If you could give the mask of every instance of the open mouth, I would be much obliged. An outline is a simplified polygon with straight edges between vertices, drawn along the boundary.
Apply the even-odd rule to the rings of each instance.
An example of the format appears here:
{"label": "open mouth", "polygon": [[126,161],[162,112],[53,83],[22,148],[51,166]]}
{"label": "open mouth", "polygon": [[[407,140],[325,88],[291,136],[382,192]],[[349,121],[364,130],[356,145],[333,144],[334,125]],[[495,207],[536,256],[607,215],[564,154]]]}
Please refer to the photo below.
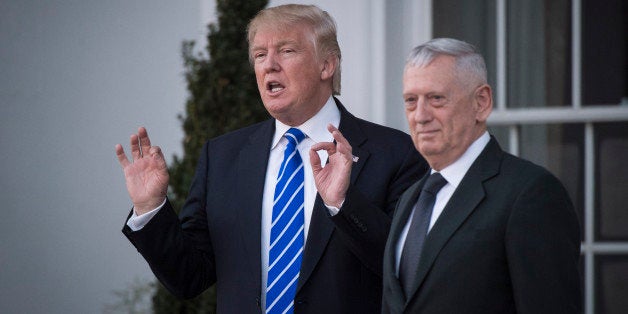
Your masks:
{"label": "open mouth", "polygon": [[285,87],[279,83],[277,82],[268,82],[266,85],[267,90],[272,93],[276,93],[282,91]]}

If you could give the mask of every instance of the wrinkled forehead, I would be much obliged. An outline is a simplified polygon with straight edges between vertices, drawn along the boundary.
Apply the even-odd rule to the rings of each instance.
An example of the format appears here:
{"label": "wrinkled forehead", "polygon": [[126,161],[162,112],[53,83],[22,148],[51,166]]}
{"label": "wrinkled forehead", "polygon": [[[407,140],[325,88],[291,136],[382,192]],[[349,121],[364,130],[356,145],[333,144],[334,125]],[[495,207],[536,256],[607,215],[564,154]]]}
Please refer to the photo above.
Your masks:
{"label": "wrinkled forehead", "polygon": [[256,51],[272,49],[277,49],[288,45],[304,49],[311,49],[316,53],[316,43],[314,35],[309,29],[307,25],[295,24],[291,25],[281,24],[270,24],[259,27],[249,42],[249,56]]}

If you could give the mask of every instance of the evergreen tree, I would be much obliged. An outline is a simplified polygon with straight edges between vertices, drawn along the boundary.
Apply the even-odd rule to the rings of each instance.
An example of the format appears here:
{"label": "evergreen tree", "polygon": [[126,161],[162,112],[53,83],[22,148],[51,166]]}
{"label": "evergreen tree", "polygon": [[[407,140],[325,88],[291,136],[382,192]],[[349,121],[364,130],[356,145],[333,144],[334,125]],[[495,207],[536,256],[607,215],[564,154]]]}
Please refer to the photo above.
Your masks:
{"label": "evergreen tree", "polygon": [[[248,45],[246,37],[246,27],[255,14],[267,5],[268,0],[216,0],[218,23],[209,25],[208,29],[206,54],[199,53],[195,55],[193,41],[183,42],[182,51],[185,68],[185,73],[189,95],[186,104],[185,116],[180,116],[185,134],[183,145],[183,157],[174,156],[174,161],[170,168],[170,185],[169,198],[175,208],[180,209],[184,202],[195,171],[196,163],[203,145],[206,140],[233,130],[264,120],[269,117],[260,99],[253,70],[248,60]],[[212,287],[195,299],[186,301],[179,301],[168,292],[160,283],[153,297],[153,309],[155,313],[215,313],[215,287]]]}

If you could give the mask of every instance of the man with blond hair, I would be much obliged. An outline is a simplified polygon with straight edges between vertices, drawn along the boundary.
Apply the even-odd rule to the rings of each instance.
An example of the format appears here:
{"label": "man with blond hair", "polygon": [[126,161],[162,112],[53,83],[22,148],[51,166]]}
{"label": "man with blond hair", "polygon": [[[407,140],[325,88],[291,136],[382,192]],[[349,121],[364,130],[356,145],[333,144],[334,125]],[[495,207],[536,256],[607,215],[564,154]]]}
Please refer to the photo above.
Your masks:
{"label": "man with blond hair", "polygon": [[203,148],[187,201],[177,218],[167,198],[168,174],[161,149],[152,145],[144,127],[131,137],[131,163],[120,145],[116,146],[117,156],[123,168],[133,208],[123,232],[144,257],[157,277],[169,291],[182,298],[194,297],[216,283],[218,313],[378,313],[381,309],[382,277],[382,257],[394,207],[400,194],[427,171],[426,164],[413,147],[410,137],[402,132],[364,121],[351,115],[334,95],[340,93],[340,50],[337,42],[335,24],[330,15],[314,6],[286,5],[263,10],[250,22],[248,33],[250,60],[253,65],[261,98],[272,119],[218,137],[207,142]]}

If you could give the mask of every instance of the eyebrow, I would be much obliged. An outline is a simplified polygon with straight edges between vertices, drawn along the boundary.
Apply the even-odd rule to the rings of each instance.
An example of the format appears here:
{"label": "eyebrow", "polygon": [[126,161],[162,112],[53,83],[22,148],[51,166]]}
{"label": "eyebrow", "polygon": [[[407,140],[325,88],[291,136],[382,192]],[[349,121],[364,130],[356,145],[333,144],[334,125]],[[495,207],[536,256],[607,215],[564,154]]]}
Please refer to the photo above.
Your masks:
{"label": "eyebrow", "polygon": [[[291,44],[297,46],[299,46],[297,41],[293,40],[280,40],[282,41],[278,41],[274,46],[273,44],[273,48],[276,48]],[[267,48],[259,46],[254,46],[250,49],[253,51],[264,50],[268,49]]]}

